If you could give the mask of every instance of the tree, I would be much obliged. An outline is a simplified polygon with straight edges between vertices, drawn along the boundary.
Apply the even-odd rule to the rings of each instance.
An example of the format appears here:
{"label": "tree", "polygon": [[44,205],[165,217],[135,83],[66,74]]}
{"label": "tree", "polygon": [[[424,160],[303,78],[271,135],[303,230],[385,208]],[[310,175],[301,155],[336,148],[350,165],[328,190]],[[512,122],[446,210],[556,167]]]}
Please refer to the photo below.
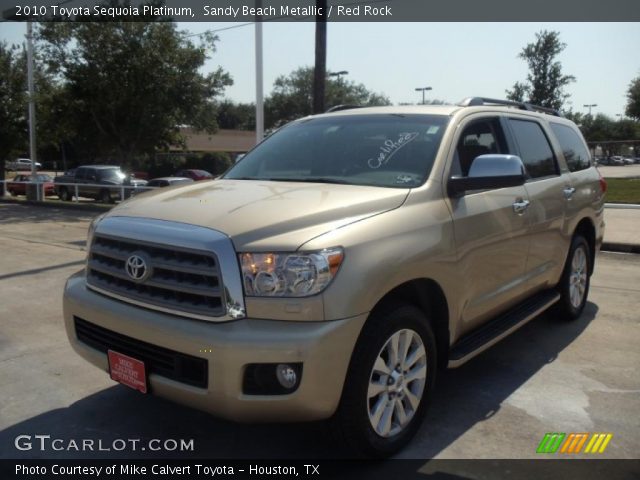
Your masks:
{"label": "tree", "polygon": [[7,160],[10,156],[28,150],[28,138],[26,78],[26,59],[24,53],[17,46],[10,46],[0,41],[0,160]]}
{"label": "tree", "polygon": [[216,118],[219,128],[224,129],[247,130],[255,130],[256,126],[255,109],[255,104],[236,103],[230,100],[226,99],[217,105],[217,116]]}
{"label": "tree", "polygon": [[[314,67],[301,67],[287,76],[279,76],[274,83],[274,89],[265,102],[265,123],[267,128],[277,127],[284,123],[313,113],[313,91]],[[368,106],[381,105],[389,105],[390,101],[386,96],[370,92],[364,85],[342,79],[335,79],[330,77],[326,79],[326,104],[327,108],[338,105],[345,104]]]}
{"label": "tree", "polygon": [[523,48],[518,57],[526,61],[529,68],[529,73],[525,82],[516,82],[511,90],[506,90],[508,99],[516,101],[525,101],[529,103],[559,110],[563,107],[564,102],[571,95],[564,93],[564,87],[575,81],[575,77],[571,75],[563,75],[561,63],[554,59],[566,48],[566,44],[560,41],[559,32],[542,30],[536,34],[536,41]]}
{"label": "tree", "polygon": [[61,82],[60,96],[67,99],[65,115],[73,122],[74,143],[86,156],[130,164],[135,157],[152,155],[156,150],[180,143],[179,125],[188,125],[212,133],[217,129],[214,99],[232,81],[229,75],[220,68],[206,76],[198,72],[207,58],[208,52],[215,52],[216,35],[203,36],[200,45],[196,45],[170,21],[143,22],[127,22],[125,18],[106,22],[59,22],[42,24],[39,33],[41,47],[50,72]]}
{"label": "tree", "polygon": [[640,76],[631,81],[627,93],[627,104],[625,112],[627,116],[631,117],[637,121],[640,121]]}

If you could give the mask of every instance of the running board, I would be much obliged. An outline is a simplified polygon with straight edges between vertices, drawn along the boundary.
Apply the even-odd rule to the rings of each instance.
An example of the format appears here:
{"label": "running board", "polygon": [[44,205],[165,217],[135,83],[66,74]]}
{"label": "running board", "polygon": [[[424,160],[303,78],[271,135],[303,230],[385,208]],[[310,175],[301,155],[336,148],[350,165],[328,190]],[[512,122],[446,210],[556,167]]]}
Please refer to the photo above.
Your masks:
{"label": "running board", "polygon": [[457,368],[510,334],[544,311],[560,299],[560,294],[552,289],[535,295],[512,309],[490,321],[476,330],[466,335],[453,345],[449,355],[448,368]]}

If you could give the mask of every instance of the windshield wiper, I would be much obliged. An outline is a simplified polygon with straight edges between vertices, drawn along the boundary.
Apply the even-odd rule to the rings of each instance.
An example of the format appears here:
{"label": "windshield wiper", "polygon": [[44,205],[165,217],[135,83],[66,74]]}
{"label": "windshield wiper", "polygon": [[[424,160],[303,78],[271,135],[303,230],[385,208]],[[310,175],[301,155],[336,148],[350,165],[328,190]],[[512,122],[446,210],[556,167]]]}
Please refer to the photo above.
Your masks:
{"label": "windshield wiper", "polygon": [[353,184],[353,183],[342,179],[338,179],[333,177],[254,177],[244,176],[246,177],[224,178],[231,180],[246,180],[263,181],[286,182],[294,182],[317,183],[340,184]]}
{"label": "windshield wiper", "polygon": [[264,178],[261,180],[274,181],[286,181],[293,182],[316,183],[341,184],[351,184],[353,183],[342,179],[338,179],[333,177],[276,177],[274,178]]}

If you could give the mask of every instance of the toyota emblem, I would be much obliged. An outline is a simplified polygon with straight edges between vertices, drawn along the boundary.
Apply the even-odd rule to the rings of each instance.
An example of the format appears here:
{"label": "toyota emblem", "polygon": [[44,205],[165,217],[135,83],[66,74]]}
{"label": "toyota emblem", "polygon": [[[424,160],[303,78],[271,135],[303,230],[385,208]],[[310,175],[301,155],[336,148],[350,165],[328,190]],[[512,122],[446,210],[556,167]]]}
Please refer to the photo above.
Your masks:
{"label": "toyota emblem", "polygon": [[139,253],[135,253],[127,258],[125,265],[125,269],[127,274],[133,281],[140,282],[144,281],[149,275],[150,271],[144,256]]}

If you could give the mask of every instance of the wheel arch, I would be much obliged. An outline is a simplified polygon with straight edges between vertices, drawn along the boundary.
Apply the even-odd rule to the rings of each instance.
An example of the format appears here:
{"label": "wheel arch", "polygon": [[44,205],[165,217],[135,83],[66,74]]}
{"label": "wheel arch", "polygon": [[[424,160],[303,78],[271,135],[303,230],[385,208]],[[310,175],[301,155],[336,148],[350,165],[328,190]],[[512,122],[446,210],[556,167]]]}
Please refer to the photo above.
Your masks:
{"label": "wheel arch", "polygon": [[596,234],[595,227],[591,219],[585,216],[577,225],[572,238],[575,238],[579,234],[585,238],[589,247],[589,275],[591,276],[594,270],[594,265],[596,253]]}
{"label": "wheel arch", "polygon": [[403,303],[412,305],[421,310],[429,319],[435,335],[439,366],[446,366],[447,362],[450,340],[449,317],[449,309],[447,300],[443,290],[436,281],[426,278],[421,278],[408,281],[395,287],[381,298],[374,307],[373,311],[391,303]]}

